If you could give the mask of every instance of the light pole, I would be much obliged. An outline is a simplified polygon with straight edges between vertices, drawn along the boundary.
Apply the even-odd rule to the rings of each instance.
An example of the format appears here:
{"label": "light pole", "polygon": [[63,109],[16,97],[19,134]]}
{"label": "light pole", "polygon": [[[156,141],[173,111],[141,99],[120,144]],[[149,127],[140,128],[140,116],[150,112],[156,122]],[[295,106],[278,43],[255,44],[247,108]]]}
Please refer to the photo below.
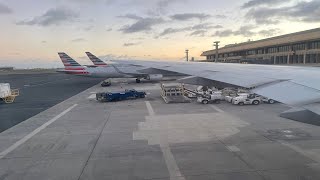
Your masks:
{"label": "light pole", "polygon": [[186,59],[187,63],[189,61],[188,57],[189,59],[188,55],[189,51],[187,48],[185,52],[186,52]]}
{"label": "light pole", "polygon": [[218,50],[220,41],[215,41],[214,44],[216,50],[215,61],[217,64],[218,60]]}

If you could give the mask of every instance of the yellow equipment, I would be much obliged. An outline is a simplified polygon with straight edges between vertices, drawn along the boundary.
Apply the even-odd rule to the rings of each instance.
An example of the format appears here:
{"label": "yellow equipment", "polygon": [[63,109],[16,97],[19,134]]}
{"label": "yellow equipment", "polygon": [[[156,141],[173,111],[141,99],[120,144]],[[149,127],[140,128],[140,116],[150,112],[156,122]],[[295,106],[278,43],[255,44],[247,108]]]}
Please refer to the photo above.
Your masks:
{"label": "yellow equipment", "polygon": [[17,89],[10,89],[10,84],[6,83],[0,83],[0,99],[1,99],[6,103],[8,104],[13,103],[16,97],[19,96],[19,90]]}

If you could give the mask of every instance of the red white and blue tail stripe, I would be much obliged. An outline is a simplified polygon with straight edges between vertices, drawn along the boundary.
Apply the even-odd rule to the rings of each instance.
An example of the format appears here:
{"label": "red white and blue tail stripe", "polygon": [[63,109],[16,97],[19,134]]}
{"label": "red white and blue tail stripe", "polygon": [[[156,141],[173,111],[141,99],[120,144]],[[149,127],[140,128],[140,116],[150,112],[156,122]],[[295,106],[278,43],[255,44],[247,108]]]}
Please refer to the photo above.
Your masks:
{"label": "red white and blue tail stripe", "polygon": [[59,52],[58,54],[61,60],[65,67],[66,68],[62,71],[59,72],[66,72],[64,73],[70,74],[83,75],[88,74],[85,67],[82,66],[77,62],[65,53],[63,52]]}
{"label": "red white and blue tail stripe", "polygon": [[86,52],[86,53],[89,58],[93,63],[94,65],[99,66],[107,66],[107,64],[103,61],[91,53],[90,52]]}

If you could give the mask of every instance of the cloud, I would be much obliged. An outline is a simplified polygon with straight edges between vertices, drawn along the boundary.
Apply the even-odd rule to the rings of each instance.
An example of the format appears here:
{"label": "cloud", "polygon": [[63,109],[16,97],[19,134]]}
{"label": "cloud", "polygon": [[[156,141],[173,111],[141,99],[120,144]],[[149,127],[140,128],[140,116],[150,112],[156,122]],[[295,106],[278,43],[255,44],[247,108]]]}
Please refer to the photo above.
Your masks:
{"label": "cloud", "polygon": [[166,29],[161,33],[157,36],[159,37],[169,35],[169,34],[173,34],[183,32],[194,31],[189,35],[195,36],[196,34],[199,35],[200,33],[204,35],[208,30],[216,28],[217,29],[222,27],[223,26],[219,25],[214,26],[209,23],[202,23],[197,25],[191,26],[190,26],[182,28],[168,28]]}
{"label": "cloud", "polygon": [[159,0],[156,4],[159,9],[163,9],[167,8],[170,4],[178,2],[182,2],[182,0]]}
{"label": "cloud", "polygon": [[124,43],[123,46],[127,47],[131,46],[135,46],[140,44],[142,43],[139,42],[135,43]]}
{"label": "cloud", "polygon": [[123,59],[130,60],[136,57],[136,56],[120,55],[110,54],[105,55],[99,56],[100,59],[111,60],[118,60]]}
{"label": "cloud", "polygon": [[119,6],[124,7],[129,7],[129,9],[133,8],[133,6],[135,10],[140,10],[144,11],[141,13],[151,16],[161,16],[166,15],[173,5],[180,3],[185,3],[190,0],[124,0],[126,1],[115,0]]}
{"label": "cloud", "polygon": [[221,31],[216,31],[213,36],[216,37],[224,37],[237,36],[250,37],[258,35],[260,36],[267,37],[274,36],[280,33],[281,32],[279,28],[265,30],[255,31],[253,30],[257,27],[252,25],[251,25],[247,25],[245,26],[241,26],[238,30],[234,31],[230,29],[228,29]]}
{"label": "cloud", "polygon": [[256,33],[251,30],[257,27],[253,26],[254,25],[245,25],[247,26],[242,26],[236,31],[234,31],[234,35],[238,35],[246,37],[250,37],[256,34]]}
{"label": "cloud", "polygon": [[285,2],[284,0],[251,0],[247,2],[242,5],[241,8],[243,9],[255,7],[263,5],[273,5]]}
{"label": "cloud", "polygon": [[72,40],[71,41],[71,42],[75,43],[82,42],[88,41],[86,39],[82,38],[77,38]]}
{"label": "cloud", "polygon": [[219,29],[224,27],[220,25],[216,25],[214,26],[210,24],[212,23],[200,23],[202,24],[195,25],[189,28],[192,30],[196,30],[211,29]]}
{"label": "cloud", "polygon": [[221,31],[216,31],[214,35],[213,36],[221,37],[238,36],[250,37],[256,35],[256,33],[251,30],[255,28],[255,26],[251,25],[247,25],[245,26],[241,26],[238,30],[234,31],[230,29],[225,30]]}
{"label": "cloud", "polygon": [[127,15],[117,16],[119,18],[125,18],[129,19],[138,20],[143,19],[143,18],[135,14],[125,14]]}
{"label": "cloud", "polygon": [[276,29],[262,30],[257,33],[258,34],[261,36],[265,37],[269,37],[274,36],[282,32],[281,31],[279,28],[274,28]]}
{"label": "cloud", "polygon": [[13,10],[7,6],[1,3],[0,4],[0,14],[9,14],[13,13]]}
{"label": "cloud", "polygon": [[231,30],[227,29],[227,30],[220,31],[216,31],[214,35],[212,36],[223,37],[228,37],[234,34],[235,33]]}
{"label": "cloud", "polygon": [[161,18],[143,18],[141,17],[140,19],[136,19],[136,22],[134,24],[123,26],[120,30],[121,32],[126,33],[131,33],[144,32],[152,30],[152,27],[159,24],[163,23],[165,21]]}
{"label": "cloud", "polygon": [[107,0],[104,2],[108,5],[112,5],[116,3],[118,1],[116,0]]}
{"label": "cloud", "polygon": [[280,20],[290,20],[304,22],[309,23],[320,22],[320,1],[318,0],[314,0],[310,1],[303,1],[291,6],[276,8],[270,8],[266,7],[256,8],[250,9],[246,15],[246,18],[251,19],[252,19],[258,24],[276,24],[280,22]]}
{"label": "cloud", "polygon": [[39,16],[32,18],[34,19],[21,21],[15,24],[19,25],[37,25],[42,26],[59,25],[65,22],[70,22],[74,20],[74,19],[78,17],[78,14],[74,12],[69,9],[63,8],[59,7],[61,8],[56,8],[50,9],[42,15],[40,16]]}
{"label": "cloud", "polygon": [[92,25],[90,25],[84,28],[82,29],[85,31],[90,31],[95,27]]}
{"label": "cloud", "polygon": [[228,17],[224,15],[223,15],[215,15],[214,17],[218,19],[223,19]]}
{"label": "cloud", "polygon": [[109,32],[113,30],[113,28],[108,28],[109,29],[105,30]]}
{"label": "cloud", "polygon": [[156,2],[155,9],[154,9],[151,11],[149,11],[149,14],[154,15],[161,15],[166,14],[169,8],[169,6],[175,3],[184,3],[188,0],[157,0]]}
{"label": "cloud", "polygon": [[164,36],[170,34],[181,32],[183,32],[189,29],[187,28],[175,28],[177,29],[172,28],[169,28],[165,29],[161,34],[160,32],[159,36]]}
{"label": "cloud", "polygon": [[224,27],[220,25],[215,25],[217,26],[213,26],[213,28],[218,29],[219,29]]}
{"label": "cloud", "polygon": [[[92,4],[100,2],[104,2],[101,0],[61,0],[59,1],[64,2],[68,1],[74,3],[79,3],[77,4],[81,3]],[[108,1],[109,0],[104,1],[107,3]],[[112,0],[109,1],[111,2]]]}
{"label": "cloud", "polygon": [[193,32],[189,35],[192,36],[204,37],[207,32],[206,30],[197,30]]}
{"label": "cloud", "polygon": [[201,13],[184,13],[182,14],[177,14],[170,16],[170,18],[175,20],[182,21],[186,21],[192,19],[197,19],[202,20],[207,19],[213,16],[210,16],[212,15]]}

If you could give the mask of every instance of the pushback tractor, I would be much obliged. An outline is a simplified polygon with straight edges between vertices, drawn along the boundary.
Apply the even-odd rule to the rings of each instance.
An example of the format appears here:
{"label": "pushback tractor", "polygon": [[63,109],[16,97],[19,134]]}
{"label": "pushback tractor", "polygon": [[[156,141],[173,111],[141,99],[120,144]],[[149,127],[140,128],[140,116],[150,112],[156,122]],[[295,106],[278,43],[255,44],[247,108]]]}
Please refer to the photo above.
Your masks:
{"label": "pushback tractor", "polygon": [[147,93],[143,92],[137,91],[133,89],[131,90],[126,90],[123,92],[109,92],[97,93],[96,96],[96,100],[102,102],[110,102],[121,101],[125,100],[134,99],[145,98],[146,94]]}

